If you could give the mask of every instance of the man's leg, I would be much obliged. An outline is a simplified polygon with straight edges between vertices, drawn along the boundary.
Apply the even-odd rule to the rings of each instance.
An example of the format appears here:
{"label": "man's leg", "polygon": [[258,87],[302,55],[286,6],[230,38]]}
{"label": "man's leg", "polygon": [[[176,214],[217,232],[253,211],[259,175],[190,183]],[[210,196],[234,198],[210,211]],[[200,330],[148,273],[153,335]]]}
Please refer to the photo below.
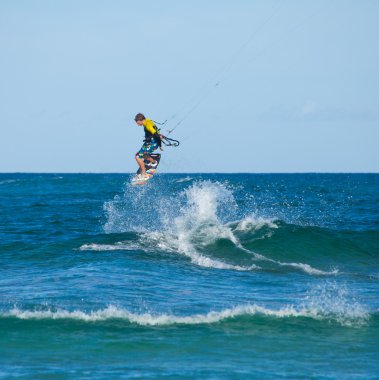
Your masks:
{"label": "man's leg", "polygon": [[135,158],[139,166],[141,171],[141,175],[146,178],[146,168],[144,162],[145,159],[152,163],[157,162],[150,155],[152,152],[158,148],[154,144],[150,144],[148,145],[144,144],[140,150],[136,155]]}
{"label": "man's leg", "polygon": [[138,154],[135,157],[136,160],[141,170],[141,175],[145,177],[146,177],[146,171],[144,161],[142,158],[140,158]]}

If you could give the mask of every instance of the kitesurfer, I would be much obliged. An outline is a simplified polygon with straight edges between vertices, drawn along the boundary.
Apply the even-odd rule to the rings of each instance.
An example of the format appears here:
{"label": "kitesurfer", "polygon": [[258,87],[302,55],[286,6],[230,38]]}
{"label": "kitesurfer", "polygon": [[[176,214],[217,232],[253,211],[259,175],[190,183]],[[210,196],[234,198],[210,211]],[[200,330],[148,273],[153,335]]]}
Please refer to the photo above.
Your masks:
{"label": "kitesurfer", "polygon": [[144,142],[140,150],[136,153],[135,158],[140,168],[142,177],[147,178],[146,170],[144,160],[146,160],[150,162],[149,166],[153,168],[157,166],[158,163],[150,156],[153,152],[159,148],[163,151],[162,144],[162,140],[164,137],[151,119],[147,119],[142,113],[138,113],[135,117],[135,121],[139,126],[143,126],[145,134]]}

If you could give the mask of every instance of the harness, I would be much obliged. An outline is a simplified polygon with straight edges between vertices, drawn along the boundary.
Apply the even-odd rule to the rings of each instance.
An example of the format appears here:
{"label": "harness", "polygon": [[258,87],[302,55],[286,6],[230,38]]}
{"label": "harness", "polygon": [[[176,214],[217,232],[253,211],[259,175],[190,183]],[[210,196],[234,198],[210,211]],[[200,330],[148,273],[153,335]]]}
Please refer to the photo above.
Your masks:
{"label": "harness", "polygon": [[153,138],[155,133],[160,133],[160,130],[155,126],[157,125],[153,125],[153,127],[155,131],[155,132],[153,135],[151,132],[147,131],[147,130],[144,126],[145,137],[144,142],[149,143],[150,143]]}
{"label": "harness", "polygon": [[[153,127],[155,131],[153,135],[151,132],[147,131],[146,127],[144,127],[145,135],[144,143],[149,143],[154,139],[154,135],[156,134],[160,135],[160,129],[154,123]],[[166,146],[171,146],[175,147],[179,146],[180,142],[179,141],[165,136],[166,137],[161,138],[161,142]],[[159,124],[163,125],[166,123],[156,123]]]}

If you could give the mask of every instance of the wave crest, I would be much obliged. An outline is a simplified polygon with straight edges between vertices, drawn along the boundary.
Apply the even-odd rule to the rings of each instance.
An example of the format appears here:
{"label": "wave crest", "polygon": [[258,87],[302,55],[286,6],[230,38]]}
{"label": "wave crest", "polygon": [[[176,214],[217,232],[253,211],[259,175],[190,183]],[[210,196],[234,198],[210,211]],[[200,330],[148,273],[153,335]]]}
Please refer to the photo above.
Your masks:
{"label": "wave crest", "polygon": [[65,319],[77,320],[87,322],[96,322],[117,319],[124,320],[131,323],[144,326],[188,325],[212,324],[232,319],[237,319],[241,317],[250,317],[259,316],[270,317],[279,319],[284,318],[296,318],[300,317],[318,320],[324,320],[333,321],[341,325],[348,326],[360,326],[368,321],[369,317],[368,313],[362,309],[353,309],[343,315],[339,312],[326,311],[316,308],[305,308],[297,309],[292,306],[284,307],[276,310],[254,304],[248,304],[236,306],[219,311],[213,311],[203,314],[198,314],[186,316],[179,316],[171,314],[134,313],[122,308],[118,308],[115,306],[109,306],[103,309],[88,312],[77,310],[72,311],[64,310],[48,310],[38,311],[22,310],[15,308],[0,314],[3,317],[12,317],[25,320],[36,319],[50,319],[54,320]]}
{"label": "wave crest", "polygon": [[20,319],[70,319],[88,322],[106,321],[113,319],[119,319],[143,326],[161,326],[177,324],[187,325],[210,324],[232,319],[260,316],[278,319],[285,318],[306,318],[337,323],[344,326],[360,326],[366,323],[370,317],[370,312],[357,299],[354,293],[346,285],[332,281],[323,281],[315,285],[311,286],[303,300],[298,305],[286,305],[279,308],[272,308],[266,305],[261,305],[254,303],[241,304],[221,310],[212,310],[206,313],[189,315],[178,315],[166,313],[155,313],[151,312],[137,313],[124,308],[111,305],[102,309],[90,311],[75,310],[71,311],[43,306],[43,309],[35,310],[23,310],[17,307],[7,311],[0,312],[0,317],[12,317]]}
{"label": "wave crest", "polygon": [[[277,268],[288,268],[311,275],[334,275],[339,272],[335,270],[326,271],[316,268],[307,263],[275,260],[246,248],[243,243],[243,239],[246,234],[254,235],[255,239],[263,239],[269,237],[281,226],[281,222],[274,218],[267,218],[251,213],[247,210],[241,210],[233,194],[234,189],[227,184],[209,181],[199,181],[190,185],[176,196],[163,196],[157,186],[152,190],[157,192],[149,195],[155,201],[146,203],[146,195],[142,189],[140,193],[135,193],[136,189],[127,188],[123,200],[119,195],[111,202],[107,202],[104,206],[107,216],[107,222],[104,227],[106,232],[135,231],[140,233],[140,245],[144,250],[157,248],[188,257],[194,264],[208,268],[225,269],[245,271],[256,270],[268,265],[270,270]],[[130,249],[128,245],[118,242],[114,246],[86,244],[80,247],[81,250],[107,250]]]}

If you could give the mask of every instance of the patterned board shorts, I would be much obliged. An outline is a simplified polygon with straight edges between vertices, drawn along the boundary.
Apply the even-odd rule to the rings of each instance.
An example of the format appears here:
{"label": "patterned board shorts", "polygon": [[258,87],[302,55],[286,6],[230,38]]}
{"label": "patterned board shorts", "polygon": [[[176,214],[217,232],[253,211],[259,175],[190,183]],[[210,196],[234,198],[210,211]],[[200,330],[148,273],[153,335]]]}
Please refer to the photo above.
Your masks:
{"label": "patterned board shorts", "polygon": [[156,141],[154,140],[149,141],[151,142],[145,142],[141,148],[135,155],[142,159],[144,156],[152,154],[157,148],[158,150],[158,145]]}

